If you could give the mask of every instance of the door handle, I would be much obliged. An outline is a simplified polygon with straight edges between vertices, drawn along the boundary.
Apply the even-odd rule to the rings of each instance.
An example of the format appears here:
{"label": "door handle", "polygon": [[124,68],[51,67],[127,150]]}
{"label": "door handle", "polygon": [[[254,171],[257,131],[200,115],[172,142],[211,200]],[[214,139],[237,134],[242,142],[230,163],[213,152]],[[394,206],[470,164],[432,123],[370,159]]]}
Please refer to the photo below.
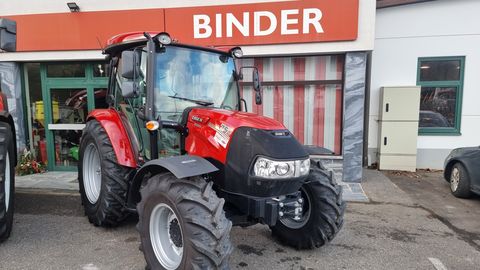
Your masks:
{"label": "door handle", "polygon": [[384,137],[384,145],[387,145],[387,137]]}
{"label": "door handle", "polygon": [[389,112],[389,103],[386,103],[386,112]]}

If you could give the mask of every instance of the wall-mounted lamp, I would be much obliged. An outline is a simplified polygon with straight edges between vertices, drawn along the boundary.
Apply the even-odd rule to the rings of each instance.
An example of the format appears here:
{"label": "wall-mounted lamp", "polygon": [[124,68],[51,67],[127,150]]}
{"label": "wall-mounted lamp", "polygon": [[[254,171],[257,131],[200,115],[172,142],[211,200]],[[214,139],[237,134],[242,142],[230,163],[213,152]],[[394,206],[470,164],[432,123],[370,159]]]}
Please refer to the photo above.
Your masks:
{"label": "wall-mounted lamp", "polygon": [[78,12],[80,11],[80,7],[74,2],[71,2],[67,3],[67,5],[71,12]]}

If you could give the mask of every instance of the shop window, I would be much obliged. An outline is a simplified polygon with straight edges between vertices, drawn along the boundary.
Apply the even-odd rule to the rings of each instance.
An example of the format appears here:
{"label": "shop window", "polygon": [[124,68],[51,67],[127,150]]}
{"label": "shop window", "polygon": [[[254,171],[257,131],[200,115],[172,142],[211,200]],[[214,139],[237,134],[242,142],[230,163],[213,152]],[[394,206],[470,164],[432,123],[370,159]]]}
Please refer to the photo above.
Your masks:
{"label": "shop window", "polygon": [[29,117],[28,125],[30,134],[29,147],[37,161],[44,163],[42,164],[47,164],[47,155],[45,133],[45,119],[43,103],[40,70],[40,63],[28,63],[24,65],[27,80],[26,81],[28,92],[29,102],[27,110]]}
{"label": "shop window", "polygon": [[463,84],[464,63],[465,57],[438,57],[434,58],[419,58],[418,65],[418,78],[417,83],[421,88],[419,127],[419,133],[422,135],[430,135],[434,134],[443,135],[456,135],[460,134],[461,109]]}
{"label": "shop window", "polygon": [[104,62],[97,62],[93,63],[83,62],[72,63],[58,62],[56,63],[24,63],[26,97],[25,98],[28,116],[29,147],[34,154],[37,160],[47,165],[48,170],[74,170],[78,160],[78,145],[81,134],[88,112],[94,108],[106,108],[106,88],[108,81]]}
{"label": "shop window", "polygon": [[251,82],[251,71],[244,69],[244,80],[241,84],[241,96],[246,101],[248,111],[276,119],[284,124],[296,137],[300,143],[307,145],[314,145],[324,147],[332,151],[337,155],[341,155],[341,145],[342,137],[341,133],[343,104],[342,94],[344,61],[344,55],[289,57],[242,59],[239,66],[256,66],[259,70],[262,82],[263,105],[256,105]]}

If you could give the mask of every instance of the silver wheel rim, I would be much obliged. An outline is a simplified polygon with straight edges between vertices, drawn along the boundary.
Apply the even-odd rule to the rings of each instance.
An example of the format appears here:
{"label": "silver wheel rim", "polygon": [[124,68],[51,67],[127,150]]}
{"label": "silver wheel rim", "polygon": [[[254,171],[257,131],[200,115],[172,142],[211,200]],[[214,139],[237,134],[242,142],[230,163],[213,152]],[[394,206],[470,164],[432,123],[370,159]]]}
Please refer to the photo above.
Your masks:
{"label": "silver wheel rim", "polygon": [[454,167],[451,174],[450,181],[451,190],[454,192],[458,189],[459,184],[460,180],[460,170],[459,172],[458,168]]}
{"label": "silver wheel rim", "polygon": [[183,234],[177,217],[173,210],[167,204],[162,203],[155,206],[150,216],[149,230],[150,234],[150,239],[153,250],[157,259],[165,269],[177,269],[182,261],[183,253]]}
{"label": "silver wheel rim", "polygon": [[84,187],[85,193],[87,198],[91,204],[95,204],[99,197],[101,189],[101,168],[99,154],[97,149],[95,145],[91,142],[86,148],[84,152],[82,164],[83,180]]}
{"label": "silver wheel rim", "polygon": [[9,209],[10,197],[11,180],[10,175],[10,164],[8,151],[6,155],[6,158],[5,167],[6,165],[5,172],[4,180],[5,184],[4,186],[5,190],[5,199],[6,211],[7,213]]}
{"label": "silver wheel rim", "polygon": [[310,217],[311,211],[311,204],[312,202],[310,197],[304,188],[302,187],[300,191],[301,191],[302,199],[303,199],[302,208],[304,210],[301,217],[300,220],[294,220],[293,218],[289,217],[282,217],[279,219],[282,224],[287,227],[293,229],[298,229],[303,227],[308,221]]}

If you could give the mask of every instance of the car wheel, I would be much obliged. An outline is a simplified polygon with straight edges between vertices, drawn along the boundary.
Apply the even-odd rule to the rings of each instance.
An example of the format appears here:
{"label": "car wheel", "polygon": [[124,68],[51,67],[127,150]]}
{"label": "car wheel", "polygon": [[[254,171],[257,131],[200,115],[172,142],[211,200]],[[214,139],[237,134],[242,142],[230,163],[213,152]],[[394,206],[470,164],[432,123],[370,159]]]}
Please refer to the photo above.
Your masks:
{"label": "car wheel", "polygon": [[457,163],[452,166],[452,168],[450,176],[450,188],[452,193],[455,197],[462,198],[467,198],[471,196],[470,185],[470,181],[469,176],[464,166],[460,163]]}

